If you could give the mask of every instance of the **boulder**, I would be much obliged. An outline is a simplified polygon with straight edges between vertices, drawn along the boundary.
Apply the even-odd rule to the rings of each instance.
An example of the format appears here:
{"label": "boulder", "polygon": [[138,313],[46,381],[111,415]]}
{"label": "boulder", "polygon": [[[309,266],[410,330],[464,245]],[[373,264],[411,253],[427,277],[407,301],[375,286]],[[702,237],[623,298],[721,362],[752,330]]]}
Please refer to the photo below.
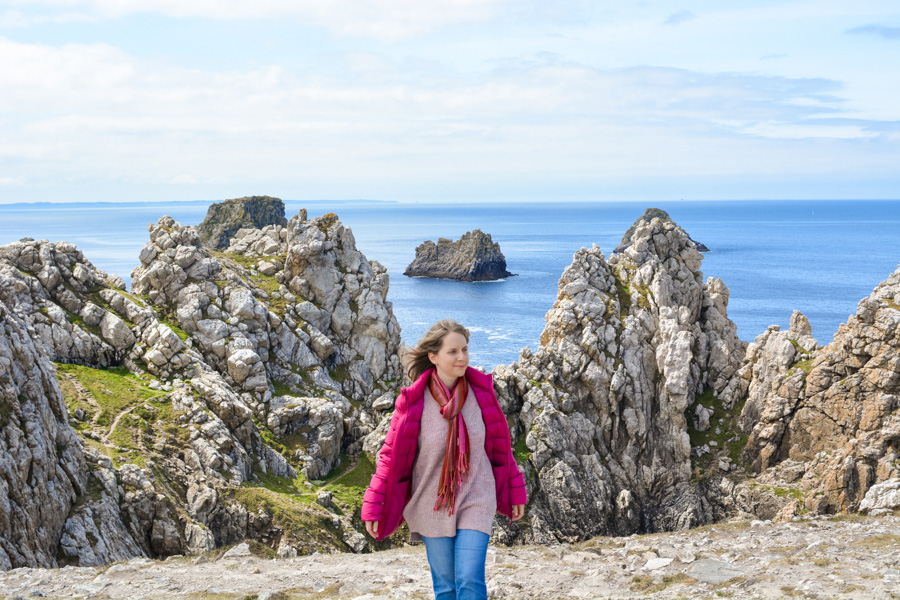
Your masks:
{"label": "boulder", "polygon": [[875,511],[891,511],[900,509],[900,478],[894,478],[875,485],[868,490],[859,507],[861,512],[873,513]]}

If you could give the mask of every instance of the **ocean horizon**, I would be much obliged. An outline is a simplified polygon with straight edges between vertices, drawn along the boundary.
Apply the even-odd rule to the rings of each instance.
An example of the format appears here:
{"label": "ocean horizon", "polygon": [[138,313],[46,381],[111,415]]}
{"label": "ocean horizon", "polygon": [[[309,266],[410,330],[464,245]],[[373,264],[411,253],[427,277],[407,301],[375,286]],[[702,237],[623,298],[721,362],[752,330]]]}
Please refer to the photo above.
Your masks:
{"label": "ocean horizon", "polygon": [[[284,200],[288,219],[304,207],[312,217],[333,211],[354,234],[358,248],[370,260],[380,261],[392,276],[389,295],[406,344],[414,344],[433,321],[453,317],[471,329],[472,363],[490,368],[517,360],[522,347],[537,348],[545,314],[555,302],[559,277],[578,249],[597,244],[608,257],[630,225],[650,206],[665,210],[693,239],[709,247],[702,264],[703,276],[721,278],[731,291],[728,313],[743,340],[751,341],[773,323],[785,328],[794,309],[808,316],[820,345],[830,342],[840,323],[856,310],[857,303],[896,269],[900,260],[900,200],[773,200],[638,202],[506,203],[472,204],[411,203],[378,200],[306,201]],[[0,246],[25,237],[73,242],[96,267],[129,280],[141,247],[149,240],[146,226],[166,214],[187,225],[199,225],[212,201],[181,201],[177,202],[0,204]],[[440,237],[456,239],[475,228],[490,234],[506,256],[508,269],[518,276],[495,282],[472,283],[406,277],[402,274],[420,243]]]}

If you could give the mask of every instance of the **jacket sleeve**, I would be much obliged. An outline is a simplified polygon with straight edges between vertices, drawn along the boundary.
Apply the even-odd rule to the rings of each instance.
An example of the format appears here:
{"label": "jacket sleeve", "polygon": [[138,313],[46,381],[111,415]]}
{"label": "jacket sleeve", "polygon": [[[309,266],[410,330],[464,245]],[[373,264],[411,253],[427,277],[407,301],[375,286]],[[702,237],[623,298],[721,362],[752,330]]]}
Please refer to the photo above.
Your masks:
{"label": "jacket sleeve", "polygon": [[[527,491],[524,480],[524,477],[515,459],[512,449],[511,438],[507,437],[507,456],[508,488],[509,492],[510,506],[527,504]],[[493,386],[493,376],[491,375],[491,382],[490,389],[495,403],[496,409],[505,420],[505,415],[500,404],[496,391]],[[510,435],[507,429],[507,436]]]}
{"label": "jacket sleeve", "polygon": [[396,407],[391,419],[390,426],[381,450],[375,473],[370,481],[370,485],[364,493],[361,517],[362,521],[382,521],[387,489],[388,477],[392,467],[394,445],[398,435],[399,425],[404,419],[407,408],[403,393],[396,403]]}
{"label": "jacket sleeve", "polygon": [[527,504],[527,492],[523,475],[516,461],[512,452],[512,448],[510,447],[508,458],[509,472],[509,483],[510,503],[512,506],[519,505],[523,505]]}

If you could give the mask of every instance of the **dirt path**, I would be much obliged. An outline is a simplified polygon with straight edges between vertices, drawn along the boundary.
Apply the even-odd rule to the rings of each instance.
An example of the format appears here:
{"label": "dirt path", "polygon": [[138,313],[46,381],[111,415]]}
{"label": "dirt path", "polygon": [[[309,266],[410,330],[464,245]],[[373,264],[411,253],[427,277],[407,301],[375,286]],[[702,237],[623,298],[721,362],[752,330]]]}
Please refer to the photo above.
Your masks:
{"label": "dirt path", "polygon": [[343,473],[324,485],[315,489],[315,491],[309,492],[305,492],[298,490],[298,496],[318,496],[319,492],[328,490],[326,489],[335,484],[354,470],[358,464],[358,460],[355,456],[350,463],[349,467]]}
{"label": "dirt path", "polygon": [[354,456],[351,461],[349,466],[343,473],[319,488],[319,491],[325,490],[329,487],[337,482],[346,476],[354,470],[358,464],[358,456]]}
{"label": "dirt path", "polygon": [[114,446],[109,441],[109,437],[111,436],[119,422],[123,417],[131,413],[138,405],[133,406],[125,410],[120,412],[115,418],[112,423],[107,433],[102,436],[101,440],[105,445],[110,446]]}
{"label": "dirt path", "polygon": [[72,386],[76,392],[78,401],[86,402],[93,410],[93,415],[90,423],[92,428],[96,428],[102,409],[90,391],[85,387],[81,383],[75,376],[69,373],[59,373],[59,376]]}

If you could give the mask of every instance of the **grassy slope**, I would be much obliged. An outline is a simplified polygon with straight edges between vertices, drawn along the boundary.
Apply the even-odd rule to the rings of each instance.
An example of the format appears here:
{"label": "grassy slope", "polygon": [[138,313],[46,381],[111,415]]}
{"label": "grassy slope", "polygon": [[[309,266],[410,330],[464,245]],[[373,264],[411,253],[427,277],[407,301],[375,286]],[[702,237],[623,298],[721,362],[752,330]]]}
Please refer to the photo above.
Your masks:
{"label": "grassy slope", "polygon": [[[96,369],[78,365],[56,364],[58,379],[71,416],[78,407],[86,413],[84,420],[73,424],[87,446],[94,448],[113,459],[115,466],[131,463],[144,467],[149,459],[175,452],[187,445],[190,428],[177,422],[177,414],[163,392],[149,388],[143,380],[123,369]],[[223,490],[225,497],[244,506],[252,512],[263,510],[272,516],[274,524],[281,528],[304,553],[326,548],[348,550],[332,520],[332,513],[315,502],[318,492],[324,488],[333,493],[337,514],[356,515],[354,521],[362,531],[358,517],[364,491],[374,471],[374,464],[364,453],[354,461],[342,454],[341,466],[334,469],[324,481],[311,483],[301,475],[292,480],[255,471],[256,479],[239,487]],[[263,439],[292,462],[295,446],[290,440],[276,441],[270,431],[258,422]],[[166,477],[165,472],[155,469],[157,477]],[[182,504],[184,498],[172,498]]]}

